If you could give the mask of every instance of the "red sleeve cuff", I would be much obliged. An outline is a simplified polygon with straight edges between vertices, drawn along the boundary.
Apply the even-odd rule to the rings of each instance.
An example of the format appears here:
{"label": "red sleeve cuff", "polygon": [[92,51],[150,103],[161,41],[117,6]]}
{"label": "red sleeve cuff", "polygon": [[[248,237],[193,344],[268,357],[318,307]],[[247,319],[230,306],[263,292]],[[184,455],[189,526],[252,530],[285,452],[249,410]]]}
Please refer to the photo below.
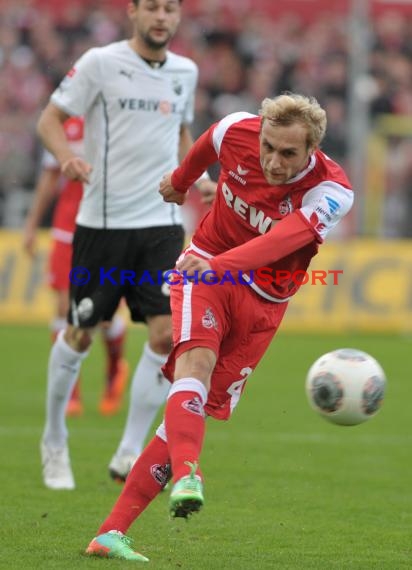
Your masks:
{"label": "red sleeve cuff", "polygon": [[172,174],[171,179],[171,183],[174,189],[178,192],[184,194],[189,190],[189,187],[182,186],[180,182],[179,181],[179,173],[177,168]]}

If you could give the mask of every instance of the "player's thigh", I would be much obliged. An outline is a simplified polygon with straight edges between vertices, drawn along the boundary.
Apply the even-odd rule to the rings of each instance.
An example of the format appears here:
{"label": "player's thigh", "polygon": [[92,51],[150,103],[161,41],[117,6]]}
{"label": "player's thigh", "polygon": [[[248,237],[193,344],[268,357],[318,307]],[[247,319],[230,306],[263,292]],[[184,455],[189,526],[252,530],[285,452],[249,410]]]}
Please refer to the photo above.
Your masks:
{"label": "player's thigh", "polygon": [[185,349],[199,346],[211,349],[217,356],[220,352],[220,347],[223,340],[230,330],[231,324],[231,302],[230,298],[231,294],[230,286],[209,285],[200,281],[196,283],[182,279],[178,284],[172,286],[171,291],[172,324],[173,328],[173,341],[177,356],[183,351],[180,347],[184,345]]}
{"label": "player's thigh", "polygon": [[267,332],[259,335],[255,334],[250,337],[251,344],[247,346],[242,345],[225,355],[220,357],[213,372],[211,380],[211,386],[208,397],[206,408],[207,413],[218,419],[228,419],[239,400],[246,385],[247,380],[252,373],[263,356],[273,336],[274,332]]}
{"label": "player's thigh", "polygon": [[147,228],[135,231],[136,241],[139,245],[135,252],[129,252],[128,258],[135,275],[135,286],[131,285],[126,290],[126,301],[129,307],[133,321],[147,322],[148,317],[171,315],[170,300],[170,285],[166,273],[174,268],[176,261],[182,250],[184,238],[184,232],[182,226],[167,226],[163,227]]}
{"label": "player's thigh", "polygon": [[223,287],[218,290],[218,286],[210,286],[200,281],[197,284],[180,278],[171,288],[172,327],[173,339],[173,348],[164,369],[165,376],[172,382],[175,378],[176,361],[183,353],[195,348],[201,347],[211,350],[216,357],[218,357],[222,340],[230,327],[229,314],[230,316],[229,301],[230,289]]}
{"label": "player's thigh", "polygon": [[245,291],[244,300],[233,319],[230,334],[222,341],[219,358],[213,372],[206,410],[209,414],[219,419],[227,419],[238,402],[248,379],[264,355],[279,327],[283,318],[286,308],[286,304],[275,304],[264,302],[257,298],[253,292]]}
{"label": "player's thigh", "polygon": [[77,327],[86,328],[95,327],[99,322],[111,320],[123,293],[124,287],[119,277],[119,271],[111,273],[112,267],[121,270],[125,265],[124,253],[129,246],[130,234],[125,230],[113,230],[86,228],[77,226],[73,243],[72,268],[70,275],[70,305],[68,317],[69,323]]}

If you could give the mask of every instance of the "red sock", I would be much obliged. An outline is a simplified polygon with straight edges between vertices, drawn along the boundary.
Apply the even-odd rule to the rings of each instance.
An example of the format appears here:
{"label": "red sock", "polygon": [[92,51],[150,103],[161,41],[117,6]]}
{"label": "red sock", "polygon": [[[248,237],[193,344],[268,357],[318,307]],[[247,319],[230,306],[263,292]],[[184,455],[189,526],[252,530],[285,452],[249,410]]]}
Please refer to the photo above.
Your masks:
{"label": "red sock", "polygon": [[[185,464],[186,461],[198,463],[202,448],[205,430],[205,421],[202,401],[200,395],[195,391],[180,391],[172,394],[168,399],[165,412],[165,423],[169,453],[171,460],[173,479],[174,482],[187,475],[191,472],[190,466]],[[200,476],[200,470],[196,471]]]}
{"label": "red sock", "polygon": [[170,464],[167,443],[158,436],[154,436],[137,460],[127,478],[122,492],[109,515],[99,529],[98,534],[102,534],[112,530],[117,530],[125,533],[133,522],[144,510],[148,505],[158,494],[166,483],[170,472]]}
{"label": "red sock", "polygon": [[118,366],[119,362],[123,356],[124,352],[125,339],[126,335],[126,329],[124,329],[122,333],[114,338],[109,338],[106,336],[104,336],[104,342],[106,351],[107,365],[107,371],[106,375],[107,381],[107,386],[109,387],[114,379],[116,374],[118,370]]}

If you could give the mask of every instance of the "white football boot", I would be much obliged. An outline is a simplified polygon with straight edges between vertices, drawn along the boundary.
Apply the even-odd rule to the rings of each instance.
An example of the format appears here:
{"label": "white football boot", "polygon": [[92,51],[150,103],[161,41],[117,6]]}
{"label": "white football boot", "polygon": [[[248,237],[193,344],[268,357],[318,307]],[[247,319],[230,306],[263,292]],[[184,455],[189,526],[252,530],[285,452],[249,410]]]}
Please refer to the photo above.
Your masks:
{"label": "white football boot", "polygon": [[75,483],[71,467],[68,449],[67,445],[60,448],[55,448],[49,447],[43,440],[40,447],[41,449],[41,456],[43,472],[43,481],[46,487],[55,490],[73,490],[75,487]]}

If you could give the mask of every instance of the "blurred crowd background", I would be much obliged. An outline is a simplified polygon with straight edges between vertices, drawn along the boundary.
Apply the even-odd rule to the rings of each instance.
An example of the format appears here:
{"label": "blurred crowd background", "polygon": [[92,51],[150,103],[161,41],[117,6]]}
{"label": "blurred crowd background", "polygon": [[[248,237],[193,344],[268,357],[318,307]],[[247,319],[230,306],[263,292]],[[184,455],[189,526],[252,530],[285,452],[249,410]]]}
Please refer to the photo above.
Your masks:
{"label": "blurred crowd background", "polygon": [[[351,174],[353,151],[349,120],[353,58],[353,6],[356,2],[309,0],[183,0],[184,19],[171,48],[196,60],[200,70],[200,82],[197,97],[197,112],[193,132],[196,137],[213,122],[229,112],[243,110],[256,113],[263,98],[290,90],[316,96],[328,113],[328,133],[322,147],[325,152],[345,166]],[[41,147],[35,133],[36,122],[52,91],[79,56],[88,48],[128,37],[130,31],[126,13],[127,0],[107,0],[58,2],[54,0],[1,0],[0,9],[0,227],[20,228],[29,205],[39,166]],[[370,12],[361,34],[367,53],[367,69],[355,86],[366,113],[366,127],[364,169],[356,178],[358,198],[357,208],[340,231],[343,235],[368,235],[384,237],[412,237],[412,2],[370,1]]]}

